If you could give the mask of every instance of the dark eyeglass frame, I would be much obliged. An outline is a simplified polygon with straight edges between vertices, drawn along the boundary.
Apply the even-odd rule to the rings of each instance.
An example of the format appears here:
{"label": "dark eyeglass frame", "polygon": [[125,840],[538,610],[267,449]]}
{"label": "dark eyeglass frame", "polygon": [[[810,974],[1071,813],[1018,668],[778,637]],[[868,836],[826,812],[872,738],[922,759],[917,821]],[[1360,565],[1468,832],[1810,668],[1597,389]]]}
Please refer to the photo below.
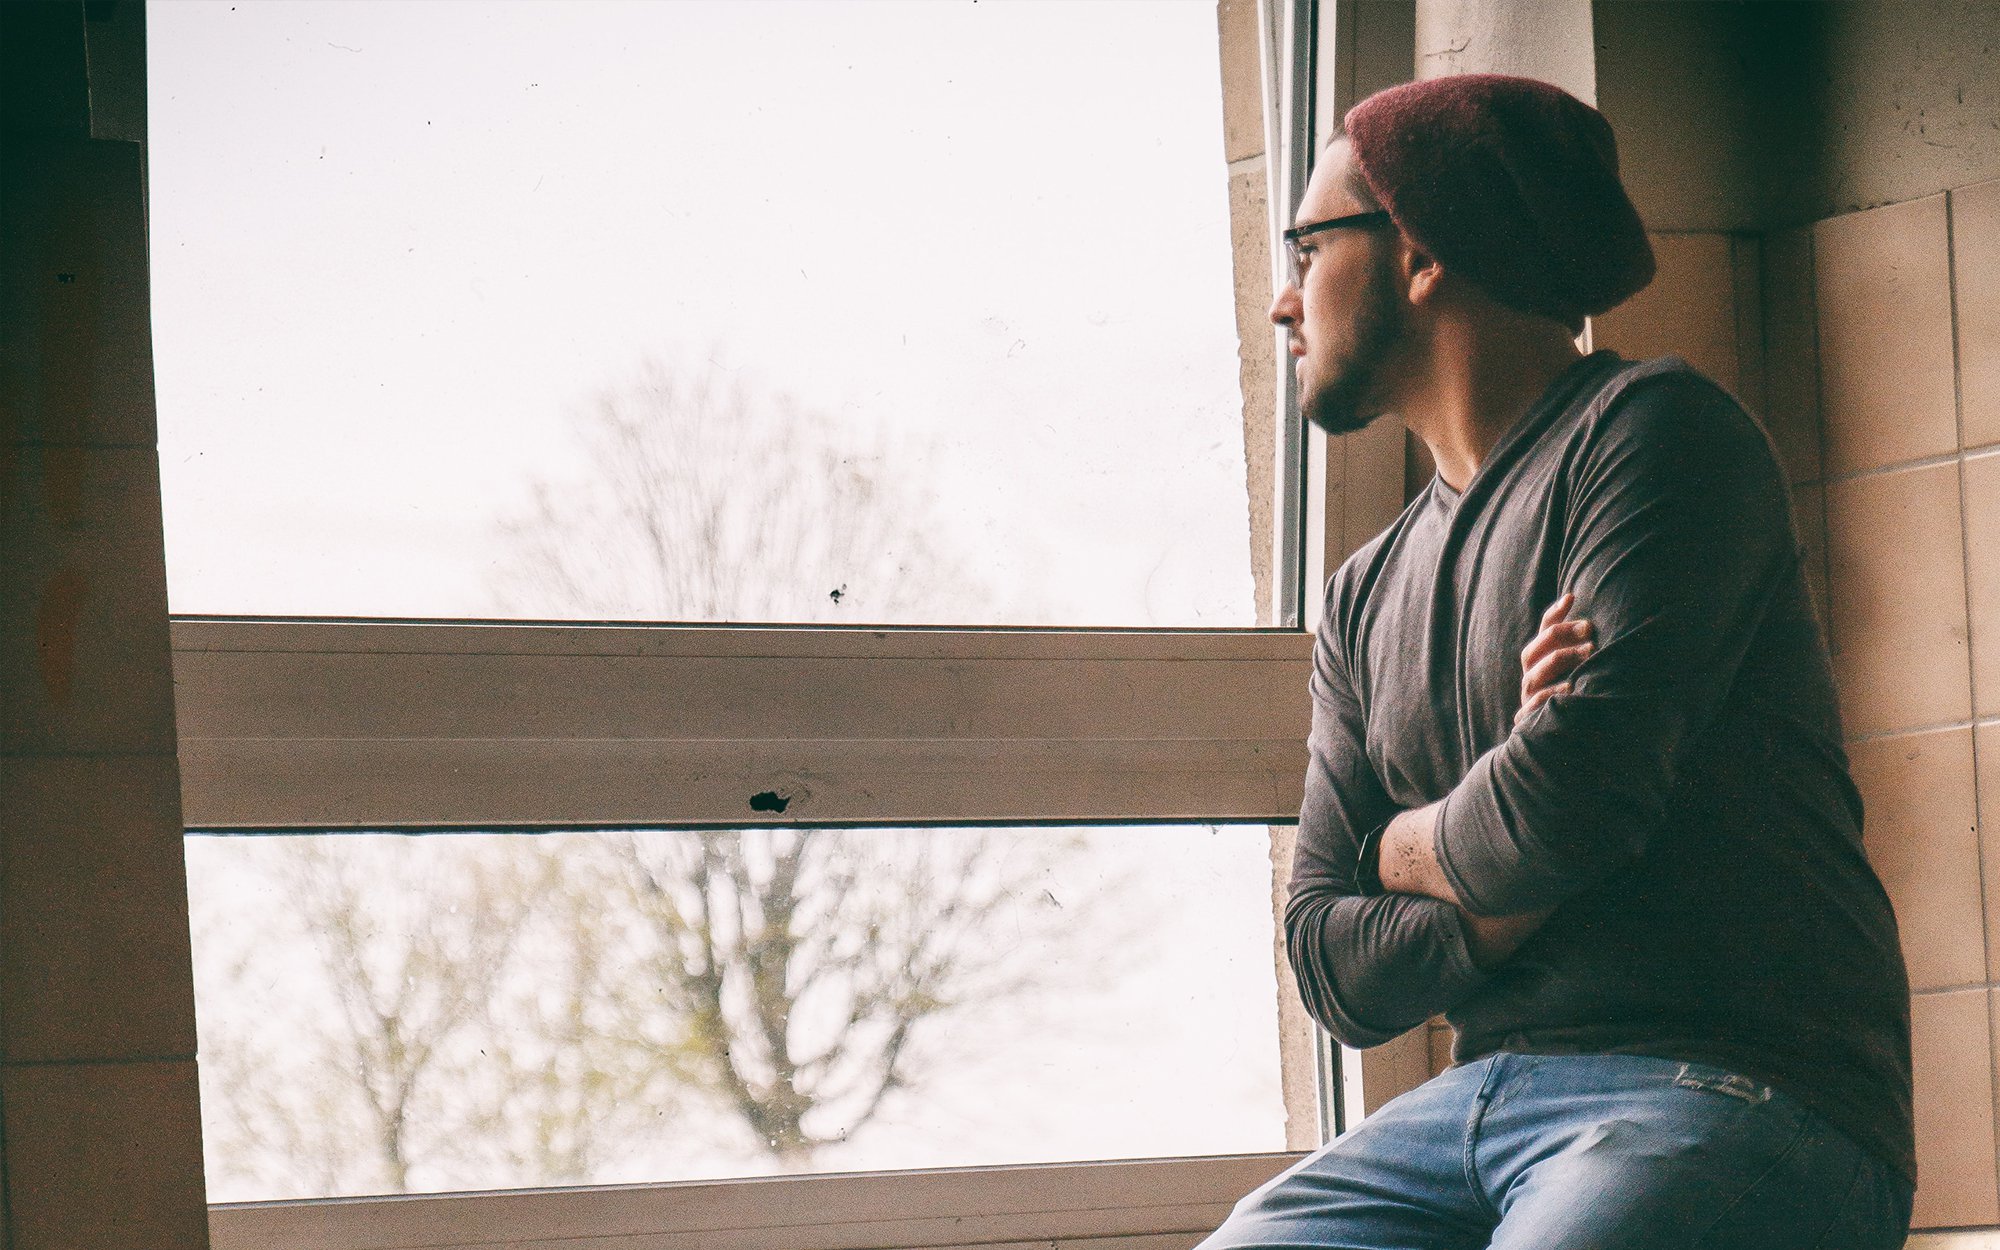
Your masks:
{"label": "dark eyeglass frame", "polygon": [[1293,283],[1299,282],[1302,276],[1298,241],[1307,236],[1340,228],[1362,228],[1390,222],[1392,218],[1388,211],[1379,209],[1355,213],[1284,229],[1281,237],[1288,261],[1290,278]]}

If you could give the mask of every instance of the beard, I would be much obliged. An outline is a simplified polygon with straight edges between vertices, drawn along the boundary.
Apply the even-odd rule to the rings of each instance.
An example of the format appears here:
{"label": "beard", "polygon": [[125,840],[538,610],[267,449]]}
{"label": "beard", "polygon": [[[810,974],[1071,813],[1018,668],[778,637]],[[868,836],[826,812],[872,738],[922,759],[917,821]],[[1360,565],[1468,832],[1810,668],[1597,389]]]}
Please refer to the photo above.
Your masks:
{"label": "beard", "polygon": [[1334,364],[1329,377],[1301,393],[1299,400],[1301,415],[1330,435],[1337,436],[1361,430],[1383,413],[1378,384],[1381,368],[1404,334],[1404,311],[1386,264],[1375,271],[1358,301],[1350,349]]}

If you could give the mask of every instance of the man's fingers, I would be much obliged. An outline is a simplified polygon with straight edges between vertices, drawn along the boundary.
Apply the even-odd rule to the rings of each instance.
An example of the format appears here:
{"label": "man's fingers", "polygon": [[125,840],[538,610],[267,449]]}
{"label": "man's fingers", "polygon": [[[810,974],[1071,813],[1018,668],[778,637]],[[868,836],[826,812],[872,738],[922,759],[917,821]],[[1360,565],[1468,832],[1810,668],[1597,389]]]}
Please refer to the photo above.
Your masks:
{"label": "man's fingers", "polygon": [[1546,610],[1540,621],[1541,628],[1546,629],[1563,619],[1574,602],[1574,593],[1566,593],[1560,597]]}
{"label": "man's fingers", "polygon": [[1523,651],[1521,658],[1524,673],[1531,670],[1559,648],[1574,646],[1590,640],[1593,630],[1588,620],[1562,622],[1543,628]]}
{"label": "man's fingers", "polygon": [[1514,724],[1516,728],[1520,727],[1533,712],[1553,697],[1571,693],[1573,688],[1570,683],[1564,682],[1537,691],[1524,702],[1514,718]]}
{"label": "man's fingers", "polygon": [[1585,642],[1576,645],[1555,650],[1541,660],[1523,676],[1523,704],[1534,694],[1557,683],[1582,664],[1594,650],[1594,644]]}
{"label": "man's fingers", "polygon": [[1571,687],[1564,679],[1587,659],[1594,649],[1591,623],[1586,620],[1571,621],[1566,618],[1575,601],[1574,593],[1565,593],[1542,614],[1540,631],[1522,653],[1522,703],[1513,721],[1516,727],[1551,697],[1569,692]]}

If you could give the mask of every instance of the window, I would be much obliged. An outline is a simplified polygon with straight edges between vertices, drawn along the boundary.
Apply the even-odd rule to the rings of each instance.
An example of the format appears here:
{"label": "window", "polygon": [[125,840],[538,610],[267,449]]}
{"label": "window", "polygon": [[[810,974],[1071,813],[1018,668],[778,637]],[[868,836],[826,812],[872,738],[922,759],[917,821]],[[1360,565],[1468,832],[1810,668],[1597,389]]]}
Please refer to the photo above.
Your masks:
{"label": "window", "polygon": [[1260,825],[866,829],[795,825],[737,830],[398,835],[271,834],[190,839],[212,1194],[219,1200],[358,1195],[1277,1151],[1284,1149],[1267,835]]}
{"label": "window", "polygon": [[153,21],[153,213],[162,443],[172,604],[176,613],[518,619],[1219,627],[1256,625],[1215,13],[1204,5],[1044,6],[1033,4],[498,4],[480,14],[425,3],[247,5],[165,5]]}
{"label": "window", "polygon": [[[1297,580],[1353,491],[1337,494],[1239,370],[1271,347],[1254,288],[1269,275],[1263,160],[1225,161],[1214,8],[1162,6],[492,6],[275,6],[181,5],[152,10],[153,239],[162,444],[191,889],[218,934],[272,939],[202,951],[204,1080],[226,1080],[234,1059],[212,985],[262,977],[273,1019],[342,1000],[327,961],[277,938],[330,897],[382,931],[347,971],[376,1024],[414,950],[483,974],[458,1016],[531,1011],[562,977],[493,937],[552,921],[461,893],[484,875],[576,879],[708,849],[756,884],[807,834],[861,865],[903,864],[936,888],[984,878],[908,866],[941,847],[1002,847],[1031,867],[989,912],[1031,964],[1093,966],[1135,943],[1148,956],[1095,994],[1050,981],[1036,1011],[1095,1007],[1177,970],[1180,1014],[1211,1048],[1263,1050],[1242,1070],[1263,1121],[1209,1136],[1131,1121],[1070,1147],[1008,1120],[1016,1146],[968,1141],[936,1122],[895,1139],[876,1121],[812,1165],[875,1170],[1279,1149],[1268,829],[1295,816],[1305,723]],[[1209,1224],[1277,1158],[965,1172],[953,1190],[920,1175],[657,1186],[801,1167],[766,1138],[725,1149],[678,1145],[628,1171],[407,1168],[401,1177],[306,1180],[278,1165],[219,1199],[628,1181],[639,1188],[250,1206],[217,1211],[218,1246],[310,1227],[330,1244],[415,1245],[426,1220],[515,1240],[756,1226],[742,1244],[801,1244],[834,1207],[882,1221],[907,1205],[986,1218],[984,1237],[1183,1232]],[[1074,882],[1083,896],[1150,900],[1107,917],[1137,928],[1234,900],[1232,918],[1127,943],[1047,921]],[[1030,1105],[1082,1080],[1044,1067],[996,1081]],[[1262,14],[1273,47],[1306,49],[1311,7]],[[1160,1055],[1135,1021],[1122,1066],[1135,1091]],[[1301,146],[1307,102],[1289,97],[1270,128]],[[558,1066],[516,1031],[515,1076]],[[1146,1202],[1147,1177],[1175,1176],[1184,1204]],[[1309,58],[1268,56],[1275,77],[1309,82]],[[1245,9],[1222,12],[1240,79]],[[791,1126],[826,1144],[845,1111]],[[740,971],[724,1014],[755,1020]],[[939,1049],[963,1092],[977,1060]],[[628,932],[607,960],[659,951]],[[371,1114],[351,1086],[341,1112]]]}

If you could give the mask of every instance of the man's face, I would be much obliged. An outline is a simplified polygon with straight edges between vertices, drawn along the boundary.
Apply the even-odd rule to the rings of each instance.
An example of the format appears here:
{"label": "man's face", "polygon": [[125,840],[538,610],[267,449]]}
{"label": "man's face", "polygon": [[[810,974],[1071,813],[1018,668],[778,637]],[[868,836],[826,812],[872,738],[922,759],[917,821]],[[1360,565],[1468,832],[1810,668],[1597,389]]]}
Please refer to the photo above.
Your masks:
{"label": "man's face", "polygon": [[[1269,314],[1275,323],[1286,327],[1297,374],[1301,414],[1332,435],[1360,430],[1385,410],[1382,366],[1401,341],[1404,329],[1404,303],[1394,277],[1394,227],[1374,225],[1314,233],[1298,240],[1300,275],[1280,292]],[[1330,147],[1317,167],[1301,203],[1295,224],[1305,225],[1366,211],[1346,188],[1347,145],[1343,140]]]}

